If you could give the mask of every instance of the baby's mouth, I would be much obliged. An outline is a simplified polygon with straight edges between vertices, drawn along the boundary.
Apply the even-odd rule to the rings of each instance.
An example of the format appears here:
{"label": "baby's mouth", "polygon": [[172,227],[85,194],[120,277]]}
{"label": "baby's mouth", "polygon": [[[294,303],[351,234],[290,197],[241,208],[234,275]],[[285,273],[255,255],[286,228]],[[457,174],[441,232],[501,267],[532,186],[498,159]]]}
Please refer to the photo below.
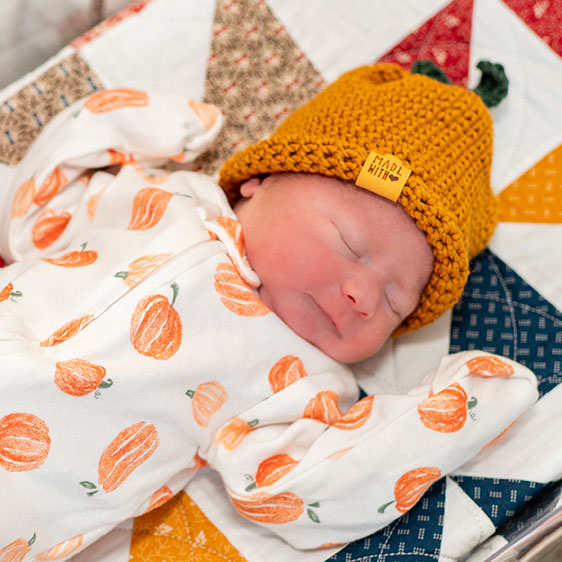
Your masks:
{"label": "baby's mouth", "polygon": [[342,336],[341,332],[340,332],[336,323],[332,317],[318,302],[312,295],[309,295],[318,311],[323,323],[328,326],[331,331],[339,337],[341,338]]}

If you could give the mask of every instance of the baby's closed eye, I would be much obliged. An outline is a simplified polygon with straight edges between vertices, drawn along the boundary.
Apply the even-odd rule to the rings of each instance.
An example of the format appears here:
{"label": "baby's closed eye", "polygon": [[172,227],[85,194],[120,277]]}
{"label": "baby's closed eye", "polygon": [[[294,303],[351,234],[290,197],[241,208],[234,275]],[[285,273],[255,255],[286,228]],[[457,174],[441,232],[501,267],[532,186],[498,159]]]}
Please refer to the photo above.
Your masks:
{"label": "baby's closed eye", "polygon": [[339,245],[343,249],[346,256],[351,259],[356,260],[361,259],[361,254],[357,244],[348,233],[342,227],[331,221],[337,234]]}

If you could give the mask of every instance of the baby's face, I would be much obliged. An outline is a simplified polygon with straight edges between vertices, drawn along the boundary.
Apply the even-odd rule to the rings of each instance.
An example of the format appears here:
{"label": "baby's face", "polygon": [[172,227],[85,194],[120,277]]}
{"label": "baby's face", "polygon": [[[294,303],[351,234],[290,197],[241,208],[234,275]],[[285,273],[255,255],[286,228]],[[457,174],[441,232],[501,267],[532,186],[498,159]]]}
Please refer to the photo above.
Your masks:
{"label": "baby's face", "polygon": [[261,300],[295,332],[336,360],[347,363],[361,360],[376,353],[394,330],[416,307],[433,269],[433,253],[424,235],[401,206],[379,196],[331,178],[310,174],[280,174],[263,179],[253,178],[241,186],[242,199],[235,208],[243,229],[248,259],[262,281],[259,291]]}

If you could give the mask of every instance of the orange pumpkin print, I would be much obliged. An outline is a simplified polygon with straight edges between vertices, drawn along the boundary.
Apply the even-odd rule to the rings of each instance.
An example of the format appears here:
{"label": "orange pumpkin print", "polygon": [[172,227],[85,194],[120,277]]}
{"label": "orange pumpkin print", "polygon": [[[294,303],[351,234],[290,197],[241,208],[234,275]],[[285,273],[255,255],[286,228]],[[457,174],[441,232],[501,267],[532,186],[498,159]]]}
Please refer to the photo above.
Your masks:
{"label": "orange pumpkin print", "polygon": [[46,179],[34,197],[34,203],[39,206],[43,206],[48,201],[67,184],[67,178],[60,168],[56,167]]}
{"label": "orange pumpkin print", "polygon": [[403,474],[396,482],[394,488],[394,494],[396,502],[396,509],[401,513],[407,512],[411,507],[417,503],[433,483],[441,477],[441,471],[436,467],[421,467],[409,471]]}
{"label": "orange pumpkin print", "polygon": [[168,486],[163,486],[155,492],[151,497],[149,504],[144,513],[147,513],[159,507],[165,503],[171,498],[173,497],[173,493]]}
{"label": "orange pumpkin print", "polygon": [[179,314],[173,307],[178,291],[178,285],[173,283],[172,288],[175,293],[171,304],[164,295],[159,294],[147,296],[138,303],[131,318],[130,327],[130,340],[135,350],[143,355],[160,360],[166,360],[173,356],[180,348],[182,340],[182,324]]}
{"label": "orange pumpkin print", "polygon": [[193,469],[196,470],[200,470],[205,467],[208,466],[208,462],[196,452],[193,458]]}
{"label": "orange pumpkin print", "polygon": [[66,323],[58,329],[44,341],[40,342],[40,346],[47,347],[57,345],[67,340],[77,334],[95,318],[94,315],[85,315],[85,316],[72,320]]}
{"label": "orange pumpkin print", "polygon": [[64,254],[64,255],[54,258],[42,258],[43,261],[57,266],[69,268],[81,267],[90,265],[96,261],[98,256],[97,252],[93,250],[81,250],[79,251],[72,251]]}
{"label": "orange pumpkin print", "polygon": [[251,425],[243,419],[237,416],[235,417],[222,427],[216,434],[214,440],[222,445],[227,450],[232,450],[237,447],[248,434],[253,430],[253,425],[257,425],[255,423]]}
{"label": "orange pumpkin print", "polygon": [[39,249],[44,249],[51,245],[54,241],[58,239],[65,229],[71,218],[70,212],[63,212],[57,215],[52,209],[48,208],[40,214],[31,231],[32,241],[35,247]]}
{"label": "orange pumpkin print", "polygon": [[89,220],[93,220],[97,211],[98,206],[103,190],[89,197],[87,204],[87,208],[86,206],[87,214]]}
{"label": "orange pumpkin print", "polygon": [[67,557],[78,549],[83,544],[83,535],[80,534],[72,538],[62,542],[52,547],[47,551],[36,556],[35,559],[38,562],[42,562],[60,560]]}
{"label": "orange pumpkin print", "polygon": [[199,384],[195,389],[186,391],[186,393],[192,400],[192,411],[195,422],[202,427],[206,427],[209,423],[212,417],[224,404],[229,396],[226,391],[217,381],[212,381]]}
{"label": "orange pumpkin print", "polygon": [[211,128],[215,122],[219,114],[218,108],[214,105],[205,103],[190,99],[188,103],[189,107],[195,112],[198,117],[202,122],[207,130]]}
{"label": "orange pumpkin print", "polygon": [[240,223],[236,220],[232,218],[223,216],[219,216],[217,219],[217,223],[224,228],[228,235],[234,242],[238,253],[242,256],[244,255],[244,238],[242,228]]}
{"label": "orange pumpkin print", "polygon": [[186,151],[184,149],[184,151],[168,157],[168,159],[177,162],[183,162],[183,159],[184,161],[186,155]]}
{"label": "orange pumpkin print", "polygon": [[115,277],[122,278],[127,286],[132,287],[138,283],[150,273],[158,267],[173,257],[173,254],[167,253],[163,253],[157,254],[146,255],[136,259],[129,263],[127,271],[121,271],[115,274]]}
{"label": "orange pumpkin print", "polygon": [[35,542],[36,536],[35,533],[29,541],[23,538],[16,539],[0,550],[0,562],[22,562],[31,549],[32,544]]}
{"label": "orange pumpkin print", "polygon": [[490,441],[483,446],[483,449],[488,447],[495,443],[503,437],[513,426],[516,422],[517,418],[495,437]]}
{"label": "orange pumpkin print", "polygon": [[340,450],[333,453],[327,457],[330,460],[337,460],[342,457],[346,455],[347,453],[353,449],[353,447],[349,447]]}
{"label": "orange pumpkin print", "polygon": [[260,463],[256,472],[255,481],[258,487],[262,487],[272,485],[298,465],[298,462],[289,455],[285,454],[276,454],[266,459]]}
{"label": "orange pumpkin print", "polygon": [[123,88],[101,91],[89,97],[83,107],[93,113],[102,113],[128,107],[140,107],[149,105],[149,97],[147,93],[142,91],[131,89]]}
{"label": "orange pumpkin print", "polygon": [[337,393],[333,391],[321,391],[314,396],[308,403],[303,414],[303,418],[315,419],[329,425],[331,425],[341,418],[342,414],[338,406],[338,401],[339,397]]}
{"label": "orange pumpkin print", "polygon": [[156,450],[159,445],[159,435],[154,425],[143,422],[138,422],[120,432],[102,453],[98,465],[98,477],[99,483],[107,493],[118,488],[132,472],[148,459]]}
{"label": "orange pumpkin print", "polygon": [[108,166],[117,165],[126,165],[131,163],[135,163],[133,156],[129,154],[125,154],[112,149],[108,150],[109,161]]}
{"label": "orange pumpkin print", "polygon": [[450,433],[458,431],[464,426],[467,418],[467,395],[462,386],[457,383],[453,383],[441,391],[436,394],[432,394],[424,401],[418,405],[417,409],[420,419],[425,426],[437,432]]}
{"label": "orange pumpkin print", "polygon": [[147,187],[138,191],[133,200],[132,215],[130,222],[127,228],[130,230],[146,230],[155,226],[162,218],[173,195],[174,194],[154,187]]}
{"label": "orange pumpkin print", "polygon": [[154,185],[160,185],[164,183],[170,176],[170,174],[164,174],[150,175],[146,174],[142,166],[137,164],[134,168],[137,173],[148,183]]}
{"label": "orange pumpkin print", "polygon": [[304,504],[303,500],[292,492],[284,492],[279,494],[273,495],[264,492],[260,492],[247,497],[238,497],[230,494],[230,497],[234,507],[241,515],[250,520],[262,523],[277,524],[284,524],[298,519],[304,511]]}
{"label": "orange pumpkin print", "polygon": [[106,368],[83,359],[72,359],[65,361],[55,363],[55,383],[64,393],[74,396],[84,396],[96,390],[106,374]]}
{"label": "orange pumpkin print", "polygon": [[44,463],[49,453],[51,442],[48,425],[40,418],[30,413],[13,413],[0,418],[0,466],[10,472],[22,472],[36,469]]}
{"label": "orange pumpkin print", "polygon": [[224,306],[233,312],[241,316],[256,317],[262,316],[270,312],[266,306],[248,287],[237,272],[233,265],[229,263],[220,263],[217,267],[215,275],[215,289],[220,296]]}
{"label": "orange pumpkin print", "polygon": [[18,297],[23,295],[20,291],[15,291],[13,290],[14,288],[12,283],[8,283],[0,292],[0,302],[2,302],[6,300],[11,297]]}
{"label": "orange pumpkin print", "polygon": [[17,218],[23,216],[30,208],[34,200],[36,192],[36,185],[35,178],[31,178],[20,184],[12,201],[11,212],[11,218]]}
{"label": "orange pumpkin print", "polygon": [[333,427],[345,430],[354,430],[359,428],[364,425],[369,418],[371,414],[374,398],[372,395],[364,398],[359,401],[337,420],[333,423]]}
{"label": "orange pumpkin print", "polygon": [[510,377],[514,372],[513,366],[502,360],[496,357],[490,356],[481,356],[472,359],[467,362],[467,366],[471,375],[477,375],[487,377]]}
{"label": "orange pumpkin print", "polygon": [[286,355],[276,362],[269,372],[268,378],[270,386],[273,392],[276,393],[282,390],[291,384],[302,378],[307,376],[307,373],[302,362],[298,357],[290,355]]}
{"label": "orange pumpkin print", "polygon": [[0,302],[4,301],[8,299],[13,289],[13,284],[9,282],[0,292]]}

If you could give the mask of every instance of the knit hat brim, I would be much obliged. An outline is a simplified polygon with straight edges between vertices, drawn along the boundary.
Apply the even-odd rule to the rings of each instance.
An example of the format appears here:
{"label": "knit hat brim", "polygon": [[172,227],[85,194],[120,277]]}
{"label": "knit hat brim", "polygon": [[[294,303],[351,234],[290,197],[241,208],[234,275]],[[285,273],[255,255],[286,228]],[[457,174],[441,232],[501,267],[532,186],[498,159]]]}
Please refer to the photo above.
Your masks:
{"label": "knit hat brim", "polygon": [[[439,199],[423,181],[414,172],[404,187],[398,201],[426,235],[434,255],[434,269],[429,281],[421,295],[419,304],[415,311],[405,319],[393,335],[399,335],[423,326],[449,309],[459,300],[469,272],[469,263],[465,248],[464,236],[453,215],[447,208],[439,204]],[[289,172],[298,173],[314,173],[349,181],[353,189],[359,189],[353,184],[368,153],[358,154],[358,147],[347,147],[342,143],[320,143],[318,139],[307,141],[285,138],[280,141],[274,138],[261,141],[232,156],[227,167],[222,170],[219,182],[232,204],[240,198],[239,186],[253,177]],[[425,217],[425,220],[416,220],[416,217]],[[428,224],[432,227],[430,232],[426,228]],[[432,217],[429,224],[426,217]]]}

